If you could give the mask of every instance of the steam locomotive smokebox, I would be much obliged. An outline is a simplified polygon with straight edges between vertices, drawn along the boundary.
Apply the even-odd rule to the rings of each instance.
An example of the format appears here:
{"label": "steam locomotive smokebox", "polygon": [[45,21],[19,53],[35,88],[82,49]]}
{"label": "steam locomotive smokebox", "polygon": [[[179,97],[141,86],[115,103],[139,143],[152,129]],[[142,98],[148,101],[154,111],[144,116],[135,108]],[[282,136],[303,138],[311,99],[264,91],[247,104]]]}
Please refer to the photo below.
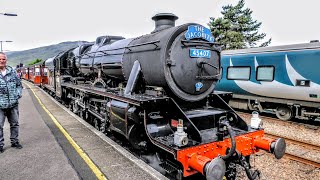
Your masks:
{"label": "steam locomotive smokebox", "polygon": [[[174,27],[175,21],[178,17],[172,14],[164,13],[155,15],[152,19],[155,20],[155,30],[150,34],[133,39],[128,45],[123,58],[123,72],[126,80],[128,80],[131,70],[135,61],[139,61],[144,79],[148,85],[154,86],[169,87],[174,94],[180,98],[189,101],[196,101],[201,100],[204,98],[214,90],[220,68],[220,49],[215,49],[212,42],[207,42],[204,38],[212,36],[210,30],[198,24],[186,24]],[[202,57],[192,57],[191,52],[198,49],[202,49],[203,52],[207,52],[209,55]],[[198,39],[187,40],[185,39],[190,36],[199,36]]]}

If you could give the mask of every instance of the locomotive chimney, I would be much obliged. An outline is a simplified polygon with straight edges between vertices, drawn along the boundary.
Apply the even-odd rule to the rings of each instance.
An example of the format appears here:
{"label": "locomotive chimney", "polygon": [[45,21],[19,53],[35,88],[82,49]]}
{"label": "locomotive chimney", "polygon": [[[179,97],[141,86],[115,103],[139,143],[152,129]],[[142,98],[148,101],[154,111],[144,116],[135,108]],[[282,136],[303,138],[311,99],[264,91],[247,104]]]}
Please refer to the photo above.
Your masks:
{"label": "locomotive chimney", "polygon": [[175,26],[175,22],[178,18],[177,16],[171,13],[159,13],[152,17],[152,21],[153,19],[155,22],[155,28],[153,32],[152,30],[152,33],[160,31],[167,28],[173,27]]}

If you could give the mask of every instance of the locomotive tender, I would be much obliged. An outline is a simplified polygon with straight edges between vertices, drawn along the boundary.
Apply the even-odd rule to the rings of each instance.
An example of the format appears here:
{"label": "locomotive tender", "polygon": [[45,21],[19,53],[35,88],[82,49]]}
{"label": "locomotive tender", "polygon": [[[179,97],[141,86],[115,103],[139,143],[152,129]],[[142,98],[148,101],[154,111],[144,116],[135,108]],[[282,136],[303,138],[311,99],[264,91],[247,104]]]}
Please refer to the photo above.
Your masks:
{"label": "locomotive tender", "polygon": [[197,24],[192,23],[175,26],[175,21],[178,17],[169,13],[156,14],[153,19],[156,25],[155,29],[149,34],[134,38],[128,39],[118,36],[104,36],[98,37],[95,43],[88,43],[61,53],[56,56],[45,61],[44,66],[47,70],[48,83],[41,84],[43,87],[69,107],[72,111],[91,123],[99,130],[123,138],[130,143],[132,150],[147,162],[153,160],[152,166],[171,178],[181,179],[199,173],[203,174],[208,179],[222,179],[225,175],[226,179],[236,179],[236,164],[243,166],[249,178],[254,179],[259,175],[259,171],[250,171],[250,155],[262,149],[274,154],[279,160],[285,153],[285,143],[283,139],[271,139],[264,136],[264,130],[258,125],[251,127],[232,110],[226,102],[232,94],[217,92],[213,93],[216,83],[221,77],[220,46],[215,43],[209,29]]}
{"label": "locomotive tender", "polygon": [[320,83],[318,67],[320,66],[320,42],[312,42],[308,43],[280,46],[255,48],[236,50],[222,51],[222,59],[223,75],[215,90],[227,91],[233,93],[233,98],[228,104],[234,108],[264,112],[274,112],[279,119],[284,120],[288,120],[294,117],[301,119],[315,119],[320,117]]}

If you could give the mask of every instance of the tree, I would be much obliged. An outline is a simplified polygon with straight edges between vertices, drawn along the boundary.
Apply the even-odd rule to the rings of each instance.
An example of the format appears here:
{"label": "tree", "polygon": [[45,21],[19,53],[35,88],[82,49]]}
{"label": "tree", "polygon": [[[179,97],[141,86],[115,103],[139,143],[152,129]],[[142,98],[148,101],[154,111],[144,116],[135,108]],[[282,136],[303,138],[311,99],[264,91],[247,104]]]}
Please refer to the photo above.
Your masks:
{"label": "tree", "polygon": [[28,65],[32,65],[37,63],[42,62],[42,59],[35,59],[35,60],[28,64]]}
{"label": "tree", "polygon": [[[252,12],[249,8],[244,8],[245,3],[244,0],[240,0],[237,5],[233,6],[234,5],[227,5],[222,7],[221,13],[223,17],[216,18],[210,17],[210,21],[208,24],[212,33],[215,38],[216,42],[223,44],[225,49],[241,49],[251,47],[256,47],[258,41],[263,40],[267,34],[261,33],[259,34],[258,30],[262,23],[256,21],[258,20],[253,20],[251,16]],[[271,42],[271,38],[268,40],[260,44],[260,47],[268,46]]]}

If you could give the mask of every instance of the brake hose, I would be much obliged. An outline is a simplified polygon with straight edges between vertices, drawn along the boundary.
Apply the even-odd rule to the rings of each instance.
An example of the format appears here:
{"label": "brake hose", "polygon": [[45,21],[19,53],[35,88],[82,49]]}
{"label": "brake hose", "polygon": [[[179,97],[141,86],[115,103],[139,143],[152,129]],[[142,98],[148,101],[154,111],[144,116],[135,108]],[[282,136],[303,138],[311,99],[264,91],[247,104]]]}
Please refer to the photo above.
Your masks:
{"label": "brake hose", "polygon": [[235,134],[233,130],[232,129],[232,128],[228,122],[221,122],[221,124],[227,127],[227,130],[230,136],[231,140],[231,148],[228,154],[224,156],[220,157],[225,160],[229,158],[229,157],[235,153],[236,147]]}

